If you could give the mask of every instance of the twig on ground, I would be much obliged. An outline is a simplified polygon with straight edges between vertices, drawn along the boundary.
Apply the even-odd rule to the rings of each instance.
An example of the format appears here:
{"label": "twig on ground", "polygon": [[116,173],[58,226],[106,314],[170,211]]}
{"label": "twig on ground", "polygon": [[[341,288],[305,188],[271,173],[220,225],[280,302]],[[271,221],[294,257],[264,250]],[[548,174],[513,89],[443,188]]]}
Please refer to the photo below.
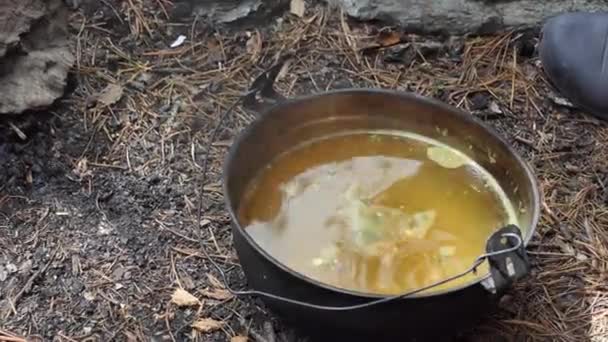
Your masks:
{"label": "twig on ground", "polygon": [[0,329],[0,342],[26,342],[28,341],[24,338],[20,337],[16,335]]}

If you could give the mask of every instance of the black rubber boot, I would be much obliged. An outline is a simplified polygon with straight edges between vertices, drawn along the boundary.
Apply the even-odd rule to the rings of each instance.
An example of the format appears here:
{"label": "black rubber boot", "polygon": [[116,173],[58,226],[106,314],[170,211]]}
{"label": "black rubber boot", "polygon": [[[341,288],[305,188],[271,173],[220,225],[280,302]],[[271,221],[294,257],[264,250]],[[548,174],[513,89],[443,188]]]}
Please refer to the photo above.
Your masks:
{"label": "black rubber boot", "polygon": [[600,118],[608,120],[608,12],[591,13],[583,12],[576,12],[559,15],[548,20],[543,27],[539,48],[540,56],[547,77],[564,96],[581,108]]}

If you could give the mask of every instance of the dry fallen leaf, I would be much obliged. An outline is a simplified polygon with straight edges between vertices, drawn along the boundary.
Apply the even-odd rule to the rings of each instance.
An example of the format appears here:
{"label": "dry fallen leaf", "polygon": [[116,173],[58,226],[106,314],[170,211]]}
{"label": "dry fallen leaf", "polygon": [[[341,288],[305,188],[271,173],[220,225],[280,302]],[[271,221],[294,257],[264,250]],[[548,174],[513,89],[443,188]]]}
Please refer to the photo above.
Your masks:
{"label": "dry fallen leaf", "polygon": [[207,289],[200,291],[202,295],[209,298],[219,300],[226,300],[232,298],[233,296],[228,290],[222,289],[216,288],[218,289]]}
{"label": "dry fallen leaf", "polygon": [[245,336],[235,336],[231,338],[230,342],[247,342],[248,340],[249,339]]}
{"label": "dry fallen leaf", "polygon": [[393,31],[381,31],[376,38],[376,42],[369,46],[362,48],[361,52],[365,55],[376,51],[380,49],[385,48],[396,45],[400,43],[404,42],[404,38],[400,33]]}
{"label": "dry fallen leaf", "polygon": [[119,101],[123,94],[123,86],[116,84],[110,84],[102,90],[97,99],[101,103],[107,106],[111,105]]}
{"label": "dry fallen leaf", "polygon": [[224,323],[208,318],[203,318],[205,319],[200,319],[196,321],[192,324],[192,328],[205,333],[212,332],[219,329],[223,326]]}
{"label": "dry fallen leaf", "polygon": [[200,303],[198,299],[194,296],[188,292],[180,288],[176,289],[172,296],[171,301],[173,303],[180,307],[183,306],[192,306],[197,305]]}
{"label": "dry fallen leaf", "polygon": [[223,284],[214,276],[210,273],[207,273],[207,275],[209,282],[213,287],[218,288],[225,288],[224,284]]}
{"label": "dry fallen leaf", "polygon": [[220,43],[217,39],[211,39],[207,41],[208,61],[210,63],[216,63],[220,62],[224,60],[224,56],[222,52],[222,47]]}
{"label": "dry fallen leaf", "polygon": [[427,157],[438,164],[443,167],[452,169],[454,168],[458,168],[466,164],[467,160],[465,159],[464,155],[457,151],[443,146],[434,146],[427,148]]}
{"label": "dry fallen leaf", "polygon": [[305,5],[304,0],[291,0],[290,5],[290,12],[295,15],[302,18],[305,12]]}
{"label": "dry fallen leaf", "polygon": [[400,43],[402,39],[400,34],[398,32],[392,31],[388,32],[386,31],[382,31],[378,36],[377,40],[380,46],[385,47],[393,45]]}

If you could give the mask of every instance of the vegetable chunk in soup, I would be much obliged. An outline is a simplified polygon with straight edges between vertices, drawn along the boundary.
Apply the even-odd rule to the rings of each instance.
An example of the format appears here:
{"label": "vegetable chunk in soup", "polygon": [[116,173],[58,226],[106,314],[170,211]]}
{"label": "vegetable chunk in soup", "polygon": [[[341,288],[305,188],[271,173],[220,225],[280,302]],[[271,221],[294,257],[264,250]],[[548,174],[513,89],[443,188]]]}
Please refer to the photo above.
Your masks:
{"label": "vegetable chunk in soup", "polygon": [[[318,281],[344,289],[377,294],[395,294],[420,288],[465,271],[484,250],[486,241],[492,232],[507,224],[517,224],[512,206],[495,180],[482,168],[463,154],[433,140],[413,134],[386,132],[354,132],[328,137],[303,144],[280,156],[261,172],[250,186],[239,210],[239,218],[252,238],[272,256],[294,270]],[[471,281],[487,272],[483,264],[478,275],[471,274],[432,290],[449,288]]]}

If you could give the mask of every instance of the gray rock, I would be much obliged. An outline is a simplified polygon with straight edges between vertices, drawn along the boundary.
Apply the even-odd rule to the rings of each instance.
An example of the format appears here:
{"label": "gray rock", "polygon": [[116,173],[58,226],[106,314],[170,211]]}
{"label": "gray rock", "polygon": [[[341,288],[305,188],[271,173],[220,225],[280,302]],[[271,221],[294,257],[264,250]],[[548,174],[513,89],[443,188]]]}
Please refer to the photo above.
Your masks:
{"label": "gray rock", "polygon": [[28,31],[33,22],[40,19],[45,13],[45,7],[43,2],[26,0],[20,1],[0,0],[0,27],[3,27],[0,30],[0,57],[4,56],[8,48],[14,47],[20,40],[19,36]]}
{"label": "gray rock", "polygon": [[608,3],[603,0],[558,0],[550,1],[528,0],[382,0],[328,0],[344,9],[348,15],[361,20],[379,20],[398,25],[415,32],[460,34],[469,33],[496,33],[508,28],[523,28],[539,26],[544,20],[563,12],[580,10],[589,11],[608,10]]}
{"label": "gray rock", "polygon": [[[63,95],[68,72],[74,61],[74,57],[70,50],[68,43],[67,18],[67,9],[61,0],[26,0],[22,1],[0,0],[0,113],[19,114],[27,110],[32,110],[44,108],[50,105],[57,99]],[[22,16],[19,20],[15,19],[15,14]]]}
{"label": "gray rock", "polygon": [[185,17],[193,14],[208,21],[212,24],[225,24],[234,22],[256,16],[260,19],[262,17],[284,9],[289,2],[288,0],[179,0],[174,8],[173,17]]}

